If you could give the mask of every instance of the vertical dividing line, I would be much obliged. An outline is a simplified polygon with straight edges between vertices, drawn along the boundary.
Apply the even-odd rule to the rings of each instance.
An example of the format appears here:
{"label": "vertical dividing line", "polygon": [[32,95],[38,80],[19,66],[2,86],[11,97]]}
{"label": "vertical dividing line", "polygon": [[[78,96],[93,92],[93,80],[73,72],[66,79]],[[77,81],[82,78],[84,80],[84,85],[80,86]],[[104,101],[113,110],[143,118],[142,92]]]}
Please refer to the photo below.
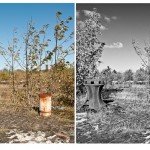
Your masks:
{"label": "vertical dividing line", "polygon": [[150,48],[149,46],[148,57],[148,100],[149,102],[150,94]]}
{"label": "vertical dividing line", "polygon": [[74,47],[74,143],[76,143],[76,3],[74,3],[74,28],[75,32],[74,33],[74,44],[75,42]]}

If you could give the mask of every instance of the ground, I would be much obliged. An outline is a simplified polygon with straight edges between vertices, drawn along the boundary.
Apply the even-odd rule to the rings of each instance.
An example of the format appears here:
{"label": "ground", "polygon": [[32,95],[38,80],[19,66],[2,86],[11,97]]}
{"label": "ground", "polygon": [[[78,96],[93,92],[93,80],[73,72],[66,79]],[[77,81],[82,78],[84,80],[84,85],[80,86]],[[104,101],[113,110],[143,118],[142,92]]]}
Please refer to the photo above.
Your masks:
{"label": "ground", "polygon": [[78,105],[80,104],[81,105],[76,107],[78,108],[77,115],[77,125],[76,129],[77,143],[150,143],[150,104],[146,89],[141,85],[133,85],[132,87],[121,90],[115,92],[112,89],[113,93],[109,90],[104,93],[104,97],[108,94],[114,101],[108,104],[107,107],[97,113],[93,113],[93,114],[81,111],[79,111],[79,109],[82,105],[84,100],[83,96],[77,97]]}
{"label": "ground", "polygon": [[[61,106],[53,107],[52,109],[51,116],[47,117],[43,117],[39,115],[38,111],[32,108],[27,108],[22,106],[12,105],[11,101],[7,99],[7,92],[4,92],[4,90],[1,90],[0,105],[0,143],[73,143],[74,141],[74,108],[67,106]],[[3,88],[6,87],[7,86],[3,86]]]}

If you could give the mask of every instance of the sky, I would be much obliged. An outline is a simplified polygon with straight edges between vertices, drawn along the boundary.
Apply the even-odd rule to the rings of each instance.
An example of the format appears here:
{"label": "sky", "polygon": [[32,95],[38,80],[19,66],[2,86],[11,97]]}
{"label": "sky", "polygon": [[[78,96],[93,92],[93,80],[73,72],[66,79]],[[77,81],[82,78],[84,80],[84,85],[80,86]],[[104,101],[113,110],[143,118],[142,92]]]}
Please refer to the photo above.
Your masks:
{"label": "sky", "polygon": [[77,11],[76,16],[77,20],[84,20],[93,9],[93,8],[97,8],[97,13],[98,11],[101,15],[102,31],[102,35],[98,37],[101,41],[105,42],[106,46],[105,45],[104,49],[101,60],[102,60],[102,63],[98,70],[102,70],[108,66],[113,69],[123,72],[126,70],[131,69],[135,71],[141,67],[142,67],[141,63],[142,63],[141,59],[139,57],[136,53],[134,49],[132,44],[132,40],[134,40],[139,43],[139,46],[143,49],[144,45],[144,41],[148,42],[150,39],[150,17],[149,19],[150,11],[150,4],[106,4],[102,3],[104,4],[77,4],[77,8],[76,6]]}
{"label": "sky", "polygon": [[[14,28],[17,28],[17,36],[20,41],[21,51],[22,56],[24,53],[24,48],[21,42],[25,32],[26,34],[27,24],[31,19],[32,18],[37,29],[41,29],[44,24],[49,24],[49,28],[48,32],[47,37],[51,39],[50,45],[47,50],[52,50],[54,47],[55,42],[54,41],[54,27],[56,24],[56,15],[55,15],[57,11],[61,11],[62,13],[62,19],[67,19],[70,15],[73,19],[68,25],[69,27],[68,33],[67,31],[66,37],[73,31],[74,31],[74,4],[72,3],[22,3],[23,4],[15,3],[10,3],[4,4],[6,3],[0,3],[0,43],[2,43],[1,47],[2,46],[7,49],[8,45],[9,42],[10,44],[13,37],[13,32]],[[2,56],[0,56],[0,69],[6,68],[5,67],[5,62]],[[74,62],[74,55],[71,55],[66,58],[66,61]],[[64,44],[64,48],[67,48],[70,44],[74,42],[74,38]],[[18,65],[16,65],[17,69]]]}

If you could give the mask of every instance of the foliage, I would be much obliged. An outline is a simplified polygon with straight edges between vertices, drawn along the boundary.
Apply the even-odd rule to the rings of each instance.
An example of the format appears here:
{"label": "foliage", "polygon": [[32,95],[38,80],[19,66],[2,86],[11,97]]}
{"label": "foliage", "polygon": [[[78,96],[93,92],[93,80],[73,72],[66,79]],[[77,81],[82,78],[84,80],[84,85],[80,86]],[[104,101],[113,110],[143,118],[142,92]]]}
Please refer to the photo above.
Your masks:
{"label": "foliage", "polygon": [[150,69],[148,68],[149,66],[148,62],[149,60],[150,55],[149,57],[150,54],[150,48],[149,44],[145,42],[145,45],[143,49],[141,48],[137,42],[136,43],[134,39],[132,42],[133,47],[135,51],[142,61],[142,66],[146,68],[146,69]]}
{"label": "foliage", "polygon": [[55,65],[60,59],[63,60],[64,60],[66,56],[72,54],[72,53],[74,50],[74,43],[71,43],[68,47],[67,49],[63,49],[62,46],[63,44],[72,38],[73,38],[74,32],[71,32],[69,36],[66,39],[65,36],[68,31],[69,27],[68,28],[68,24],[72,19],[72,18],[70,15],[67,19],[63,20],[61,18],[62,12],[58,11],[56,14],[56,17],[57,23],[54,30],[55,43],[55,47],[53,51],[53,52],[55,55]]}
{"label": "foliage", "polygon": [[112,82],[114,77],[113,75],[115,75],[113,73],[115,72],[112,72],[110,67],[108,65],[107,68],[102,70],[100,74],[101,75],[99,75],[101,80],[104,81],[105,86],[106,88],[107,84]]}
{"label": "foliage", "polygon": [[[146,73],[147,71],[147,75],[148,75],[146,80],[148,81],[150,87],[150,44],[146,42],[144,43],[145,45],[142,50],[142,48],[141,48],[137,42],[136,43],[134,39],[132,42],[132,43],[135,51],[142,61],[142,65],[145,69]],[[149,93],[150,95],[150,90]]]}
{"label": "foliage", "polygon": [[57,95],[58,99],[57,101],[56,99],[57,102],[62,104],[71,105],[73,106],[74,104],[74,67],[73,65],[69,63],[70,64],[63,62],[65,61],[61,61],[57,63],[58,64],[54,66],[51,71],[51,76],[52,74],[51,79],[53,84],[58,85],[52,90],[53,89],[49,89],[49,83],[48,85],[48,89],[46,90],[49,90],[54,93],[59,93],[59,95]]}
{"label": "foliage", "polygon": [[[54,36],[50,36],[55,39],[55,45],[50,52],[50,47],[51,39],[49,39],[48,28],[49,30],[49,24],[44,24],[40,30],[35,25],[32,19],[27,23],[27,30],[24,35],[23,40],[22,47],[17,46],[21,43],[18,43],[20,40],[15,36],[17,32],[15,30],[11,45],[10,43],[7,49],[0,46],[0,53],[4,58],[7,64],[11,69],[12,80],[11,80],[13,84],[12,88],[13,92],[12,93],[13,97],[16,101],[25,105],[29,105],[33,106],[33,105],[37,104],[38,96],[39,92],[50,92],[54,93],[60,97],[64,97],[63,101],[67,101],[66,103],[70,103],[68,101],[74,101],[73,95],[74,91],[74,73],[73,68],[69,62],[65,64],[65,58],[69,55],[73,53],[74,49],[74,43],[72,43],[66,48],[64,48],[64,43],[66,43],[73,38],[74,34],[72,31],[69,35],[68,30],[69,28],[69,22],[73,19],[70,16],[64,20],[61,19],[62,13],[57,11],[56,16],[57,21],[54,30],[53,28]],[[50,66],[49,63],[53,64],[51,70],[44,71],[42,67],[45,64]],[[21,67],[21,70],[16,70],[16,64]],[[55,55],[55,65],[53,62],[53,58]],[[65,37],[68,33],[69,37]],[[23,50],[23,52],[19,51]],[[23,57],[22,52],[24,55]]]}
{"label": "foliage", "polygon": [[147,75],[146,74],[145,70],[142,68],[138,69],[135,73],[134,78],[135,81],[145,81]]}
{"label": "foliage", "polygon": [[4,72],[0,72],[0,81],[6,81],[10,80],[10,76],[9,72],[8,72],[2,71]]}
{"label": "foliage", "polygon": [[124,81],[128,81],[132,80],[133,82],[133,72],[130,68],[129,70],[126,70],[123,75],[124,77]]}
{"label": "foliage", "polygon": [[100,30],[101,24],[100,19],[100,15],[101,14],[97,13],[96,9],[94,9],[89,18],[85,20],[82,22],[83,26],[81,27],[77,21],[76,42],[76,69],[77,67],[76,74],[77,88],[79,88],[83,85],[83,81],[87,78],[91,78],[95,77],[96,74],[98,70],[97,71],[97,66],[101,61],[100,62],[100,57],[101,57],[104,44],[105,43],[100,42],[100,41],[97,36],[101,34]]}
{"label": "foliage", "polygon": [[147,99],[149,99],[150,97],[150,87],[149,89],[150,85],[150,44],[145,42],[145,45],[143,49],[141,48],[137,42],[136,43],[134,39],[132,42],[132,43],[135,51],[142,61],[142,66],[145,67],[146,73],[147,71],[147,76],[146,80],[148,84],[147,85],[149,90],[147,90]]}
{"label": "foliage", "polygon": [[102,70],[98,75],[99,79],[103,81],[104,81],[105,87],[107,87],[107,85],[112,85],[112,82],[115,81],[122,82],[123,80],[123,74],[120,72],[115,71],[117,70],[112,70],[108,65],[107,68]]}
{"label": "foliage", "polygon": [[114,81],[122,82],[123,80],[123,74],[121,72],[117,72],[114,77]]}

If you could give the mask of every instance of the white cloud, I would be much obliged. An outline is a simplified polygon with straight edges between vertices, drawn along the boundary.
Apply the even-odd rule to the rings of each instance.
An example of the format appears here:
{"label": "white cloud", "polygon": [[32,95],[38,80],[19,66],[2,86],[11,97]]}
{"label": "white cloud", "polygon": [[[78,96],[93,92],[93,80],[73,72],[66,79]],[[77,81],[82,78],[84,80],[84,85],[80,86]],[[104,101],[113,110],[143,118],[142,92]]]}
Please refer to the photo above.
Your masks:
{"label": "white cloud", "polygon": [[[88,17],[93,16],[93,13],[95,12],[88,10],[82,10],[85,16]],[[101,14],[100,13],[96,14],[100,16],[97,17],[101,18]],[[96,8],[95,7],[95,9],[96,9]]]}
{"label": "white cloud", "polygon": [[117,16],[112,16],[111,19],[116,20],[118,19]]}
{"label": "white cloud", "polygon": [[83,10],[85,16],[89,17],[93,15],[93,11],[85,10]]}
{"label": "white cloud", "polygon": [[105,26],[101,25],[100,29],[104,31],[104,30],[108,30]]}
{"label": "white cloud", "polygon": [[109,17],[105,16],[104,15],[104,20],[107,20],[105,21],[110,22],[111,20]]}
{"label": "white cloud", "polygon": [[106,45],[103,47],[108,48],[122,48],[123,46],[124,45],[120,42],[115,42],[117,43],[114,43],[110,45]]}
{"label": "white cloud", "polygon": [[104,16],[104,20],[108,22],[109,23],[113,20],[117,20],[118,19],[117,16],[114,16],[110,17]]}
{"label": "white cloud", "polygon": [[[81,12],[78,10],[76,13],[76,18],[79,19],[80,19],[80,15],[83,13],[83,15],[86,17],[84,18],[88,17],[93,16],[93,11],[87,10],[81,10]],[[102,16],[104,20],[108,23],[109,23],[113,20],[117,20],[117,17],[115,16],[109,17],[105,15],[100,15],[102,14],[98,13],[100,16],[98,17],[102,18]],[[82,22],[77,22],[77,25],[82,28],[84,28],[85,24]],[[103,24],[100,28],[102,31],[107,30],[109,29],[107,28],[106,28]]]}

